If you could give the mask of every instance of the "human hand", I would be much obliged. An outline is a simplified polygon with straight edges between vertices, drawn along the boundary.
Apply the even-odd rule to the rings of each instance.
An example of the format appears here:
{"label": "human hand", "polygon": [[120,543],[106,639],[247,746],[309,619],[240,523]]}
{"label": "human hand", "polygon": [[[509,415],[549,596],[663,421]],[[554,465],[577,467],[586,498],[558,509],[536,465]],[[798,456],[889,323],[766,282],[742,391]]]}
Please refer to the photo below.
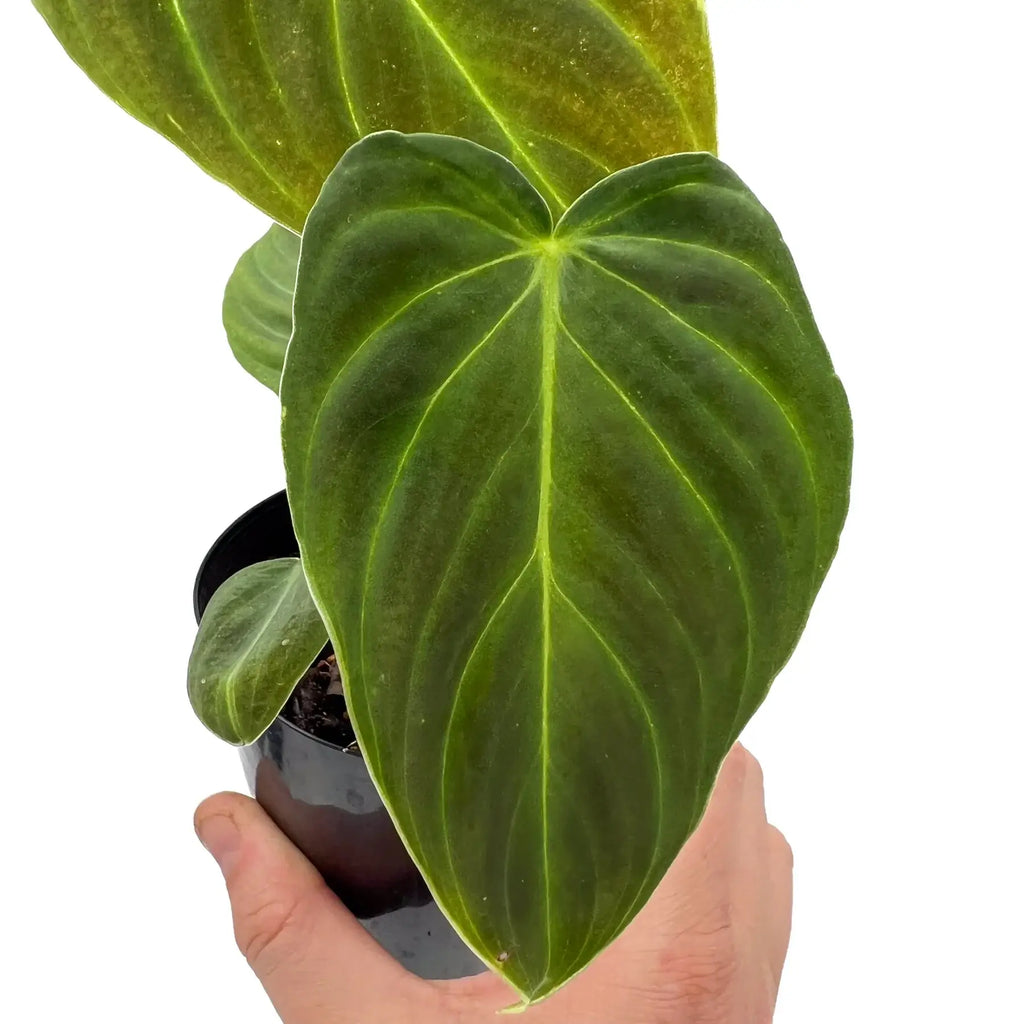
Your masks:
{"label": "human hand", "polygon": [[[705,817],[645,907],[621,935],[579,975],[557,993],[514,1019],[534,1024],[767,1024],[771,1021],[790,932],[792,897],[792,855],[784,836],[766,821],[761,770],[756,760],[737,743],[723,765]],[[227,881],[237,943],[286,1024],[494,1024],[496,1012],[516,1002],[517,996],[503,980],[491,974],[455,981],[423,981],[408,972],[379,946],[328,889],[316,871],[250,797],[227,793],[208,798],[196,811],[196,832],[217,860]]]}

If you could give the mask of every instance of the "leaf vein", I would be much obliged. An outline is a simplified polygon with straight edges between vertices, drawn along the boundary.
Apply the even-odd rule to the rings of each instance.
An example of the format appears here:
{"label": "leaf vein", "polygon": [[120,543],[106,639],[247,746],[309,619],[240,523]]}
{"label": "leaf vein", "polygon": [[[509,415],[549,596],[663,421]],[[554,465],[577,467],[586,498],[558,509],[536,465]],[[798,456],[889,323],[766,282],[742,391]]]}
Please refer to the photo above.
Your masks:
{"label": "leaf vein", "polygon": [[[225,678],[224,687],[227,708],[237,736],[242,739],[238,706],[238,693],[234,685],[238,672],[265,634],[278,613],[295,589],[296,583],[296,567],[301,575],[301,563],[296,559],[296,564],[289,569],[287,581],[278,599],[267,613],[258,627],[253,631],[251,639],[246,648],[237,659]],[[253,687],[250,696],[250,714],[254,714],[259,687]]]}
{"label": "leaf vein", "polygon": [[259,55],[262,64],[273,86],[274,93],[286,119],[293,129],[299,128],[296,137],[299,143],[297,147],[304,155],[307,167],[317,174],[323,173],[311,150],[302,130],[302,126],[297,124],[294,112],[285,98],[283,86],[264,46],[256,16],[254,0],[244,0],[252,32],[252,40]]}
{"label": "leaf vein", "polygon": [[[470,651],[455,687],[449,717],[444,732],[444,740],[442,746],[440,782],[441,800],[441,828],[448,860],[453,876],[457,875],[450,833],[447,823],[447,793],[446,782],[448,767],[448,757],[456,712],[462,696],[464,684],[470,668],[477,653],[504,607],[523,579],[538,555],[534,548],[515,578],[502,595]],[[456,885],[456,890],[467,920],[471,920],[461,888]],[[484,948],[486,944],[480,941],[480,949]]]}
{"label": "leaf vein", "polygon": [[612,222],[648,203],[663,196],[690,188],[720,191],[736,196],[736,191],[728,186],[702,181],[690,181],[676,184],[657,191],[642,195],[639,199],[632,203],[616,210],[608,216],[596,221],[585,221],[583,225],[588,235],[593,233],[595,229]]}
{"label": "leaf vein", "polygon": [[345,101],[351,121],[357,137],[361,137],[365,134],[360,126],[346,74],[346,60],[340,23],[341,19],[339,6],[342,0],[332,0],[330,6],[332,17],[332,30],[339,76]]}
{"label": "leaf vein", "polygon": [[203,86],[235,141],[240,152],[244,153],[281,194],[292,200],[300,210],[305,208],[305,201],[295,193],[288,184],[279,179],[245,140],[215,87],[180,6],[181,0],[170,0],[170,6],[179,27],[180,33],[191,55]]}
{"label": "leaf vein", "polygon": [[698,135],[689,112],[682,98],[672,86],[662,70],[655,62],[636,36],[628,30],[600,0],[584,0],[591,6],[603,15],[608,22],[619,32],[630,48],[634,50],[661,85],[666,96],[677,107],[690,134],[691,139],[696,140]]}
{"label": "leaf vein", "polygon": [[[661,243],[683,248],[695,248],[739,264],[760,280],[777,295],[802,336],[806,337],[803,327],[786,297],[771,279],[741,258],[708,245],[654,237],[623,235],[606,235],[594,240],[596,244],[607,239]],[[805,437],[796,425],[782,402],[766,384],[743,362],[721,345],[716,346],[728,356],[767,393],[785,420],[800,449],[815,499],[816,527],[816,551],[820,535],[820,505],[818,501],[818,489],[812,461]],[[700,331],[687,321],[682,321],[686,327],[715,344],[714,339]]]}
{"label": "leaf vein", "polygon": [[553,586],[562,599],[592,634],[601,646],[629,687],[637,704],[646,720],[653,747],[653,759],[657,783],[657,792],[658,818],[656,827],[654,844],[648,869],[634,902],[621,920],[627,919],[653,869],[662,842],[664,825],[664,804],[665,792],[660,745],[658,741],[658,735],[649,702],[642,690],[625,667],[621,659],[601,632],[587,615],[572,601],[556,581],[552,580]]}
{"label": "leaf vein", "polygon": [[[396,490],[412,453],[415,449],[423,428],[440,398],[451,384],[485,347],[521,306],[536,287],[536,281],[532,278],[526,289],[461,360],[428,400],[426,408],[419,419],[399,460],[372,532],[367,558],[360,603],[360,644],[363,678],[366,679],[366,606],[379,536]],[[404,786],[408,794],[408,759],[403,766]]]}
{"label": "leaf vein", "polygon": [[415,0],[405,0],[424,22],[485,110],[508,140],[511,145],[563,209],[569,204],[555,188],[540,168],[527,149],[513,133],[506,122],[438,27],[419,3]]}
{"label": "leaf vein", "polygon": [[540,389],[543,410],[539,470],[540,490],[538,508],[537,543],[541,569],[542,593],[541,766],[541,816],[547,948],[547,962],[545,977],[549,976],[553,949],[552,891],[551,887],[549,798],[550,782],[550,730],[549,726],[551,649],[551,588],[553,583],[550,535],[553,437],[554,431],[554,399],[557,375],[556,370],[557,333],[560,316],[560,266],[558,261],[549,257],[539,265],[543,276],[542,328],[542,371]]}
{"label": "leaf vein", "polygon": [[475,275],[493,267],[515,259],[524,258],[527,254],[518,252],[467,269],[434,284],[415,295],[404,303],[401,307],[370,331],[347,356],[336,372],[332,374],[317,408],[310,429],[304,471],[304,484],[308,482],[309,473],[312,462],[314,445],[313,440],[316,436],[324,411],[335,388],[352,362],[368,344],[420,302],[449,285]]}
{"label": "leaf vein", "polygon": [[95,67],[104,75],[112,90],[111,97],[117,103],[134,116],[142,120],[127,95],[115,79],[109,68],[107,61],[102,59],[94,48],[91,41],[91,34],[87,32],[81,18],[75,0],[67,0],[66,8],[72,22],[78,30],[83,43],[95,62]]}
{"label": "leaf vein", "polygon": [[534,405],[526,419],[495,464],[484,483],[478,491],[472,509],[453,547],[440,580],[425,613],[414,653],[411,680],[414,685],[418,674],[418,668],[422,658],[434,611],[450,582],[452,570],[462,549],[471,527],[475,521],[480,510],[480,498],[484,494],[499,471],[507,456],[511,452],[533,418],[539,402]]}
{"label": "leaf vein", "polygon": [[691,492],[718,534],[729,555],[745,612],[747,644],[747,662],[741,692],[745,692],[753,661],[753,619],[749,594],[743,564],[735,545],[707,500],[668,448],[658,433],[629,398],[565,326],[563,321],[561,327],[566,336],[597,373],[630,411],[652,438],[669,464]]}

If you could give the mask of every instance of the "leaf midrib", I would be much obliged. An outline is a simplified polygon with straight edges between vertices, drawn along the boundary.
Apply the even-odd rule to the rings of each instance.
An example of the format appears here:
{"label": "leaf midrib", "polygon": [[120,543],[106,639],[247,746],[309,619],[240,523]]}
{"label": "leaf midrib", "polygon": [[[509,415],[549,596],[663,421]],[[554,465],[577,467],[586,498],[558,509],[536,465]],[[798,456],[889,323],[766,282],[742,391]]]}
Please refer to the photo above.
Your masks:
{"label": "leaf midrib", "polygon": [[552,451],[554,424],[554,392],[556,380],[556,350],[559,319],[560,260],[556,253],[548,253],[541,257],[542,362],[541,387],[542,412],[539,481],[539,503],[536,547],[538,552],[542,584],[542,675],[541,698],[541,807],[547,959],[545,982],[550,971],[552,943],[550,847],[548,794],[550,765],[550,735],[549,726],[551,647],[551,593],[553,585],[551,561],[550,536],[552,470]]}
{"label": "leaf midrib", "polygon": [[[284,586],[278,599],[265,615],[260,625],[253,631],[251,639],[242,653],[235,660],[224,681],[225,705],[232,727],[240,740],[246,741],[247,737],[243,733],[238,712],[238,688],[236,684],[238,673],[268,632],[271,624],[294,591],[298,581],[302,576],[301,562],[295,558],[294,563],[286,568]],[[250,719],[254,717],[256,702],[259,696],[259,687],[253,687],[250,696]],[[277,566],[272,568],[268,565],[267,570],[276,571]],[[278,567],[285,568],[283,560]]]}

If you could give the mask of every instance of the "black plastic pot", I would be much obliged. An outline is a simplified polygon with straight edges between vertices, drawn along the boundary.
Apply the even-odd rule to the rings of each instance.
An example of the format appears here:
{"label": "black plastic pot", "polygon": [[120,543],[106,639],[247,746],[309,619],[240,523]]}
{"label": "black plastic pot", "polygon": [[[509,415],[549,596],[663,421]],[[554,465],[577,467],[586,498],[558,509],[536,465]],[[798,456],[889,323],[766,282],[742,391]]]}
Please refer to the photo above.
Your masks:
{"label": "black plastic pot", "polygon": [[[374,786],[361,756],[315,737],[279,716],[258,742],[240,749],[249,789],[279,827],[312,862],[331,888],[382,946],[420,977],[435,979],[461,977],[483,971],[482,962],[469,950],[433,901],[428,888],[407,853]],[[215,590],[235,572],[262,560],[299,555],[284,491],[260,503],[232,524],[213,545],[199,570],[194,591],[194,607],[198,622]]]}

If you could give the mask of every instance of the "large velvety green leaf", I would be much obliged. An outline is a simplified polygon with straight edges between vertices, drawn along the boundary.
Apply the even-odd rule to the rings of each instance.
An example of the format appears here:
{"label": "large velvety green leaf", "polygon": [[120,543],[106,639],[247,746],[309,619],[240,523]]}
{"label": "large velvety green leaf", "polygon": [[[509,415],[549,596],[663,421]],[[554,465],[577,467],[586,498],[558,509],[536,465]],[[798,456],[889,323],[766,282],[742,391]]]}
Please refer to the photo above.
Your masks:
{"label": "large velvety green leaf", "polygon": [[208,171],[287,226],[299,231],[322,183],[346,148],[364,134],[387,128],[447,132],[474,139],[514,158],[552,203],[560,209],[607,172],[659,154],[716,147],[714,84],[703,0],[162,0],[33,0],[63,45],[96,84],[128,111],[171,140]]}
{"label": "large velvety green leaf", "polygon": [[280,225],[273,225],[269,231],[241,257],[227,285],[223,308],[223,322],[233,352],[241,365],[259,381],[277,392],[292,325],[292,304],[300,245],[300,237]]}
{"label": "large velvety green leaf", "polygon": [[292,557],[254,564],[233,575],[216,591],[204,612],[188,667],[188,694],[198,718],[219,737],[235,745],[252,743],[268,728],[327,641],[326,630],[309,593],[300,561]]}
{"label": "large velvety green leaf", "polygon": [[614,174],[580,198],[555,226],[541,196],[508,161],[465,140],[383,133],[352,147],[328,182],[308,221],[298,275],[294,332],[281,386],[289,498],[310,585],[344,667],[351,713],[374,779],[442,907],[477,951],[530,1001],[545,996],[586,964],[635,915],[695,827],[725,754],[793,649],[835,549],[847,506],[851,448],[848,406],[773,218],[729,168],[708,154],[672,155]]}

